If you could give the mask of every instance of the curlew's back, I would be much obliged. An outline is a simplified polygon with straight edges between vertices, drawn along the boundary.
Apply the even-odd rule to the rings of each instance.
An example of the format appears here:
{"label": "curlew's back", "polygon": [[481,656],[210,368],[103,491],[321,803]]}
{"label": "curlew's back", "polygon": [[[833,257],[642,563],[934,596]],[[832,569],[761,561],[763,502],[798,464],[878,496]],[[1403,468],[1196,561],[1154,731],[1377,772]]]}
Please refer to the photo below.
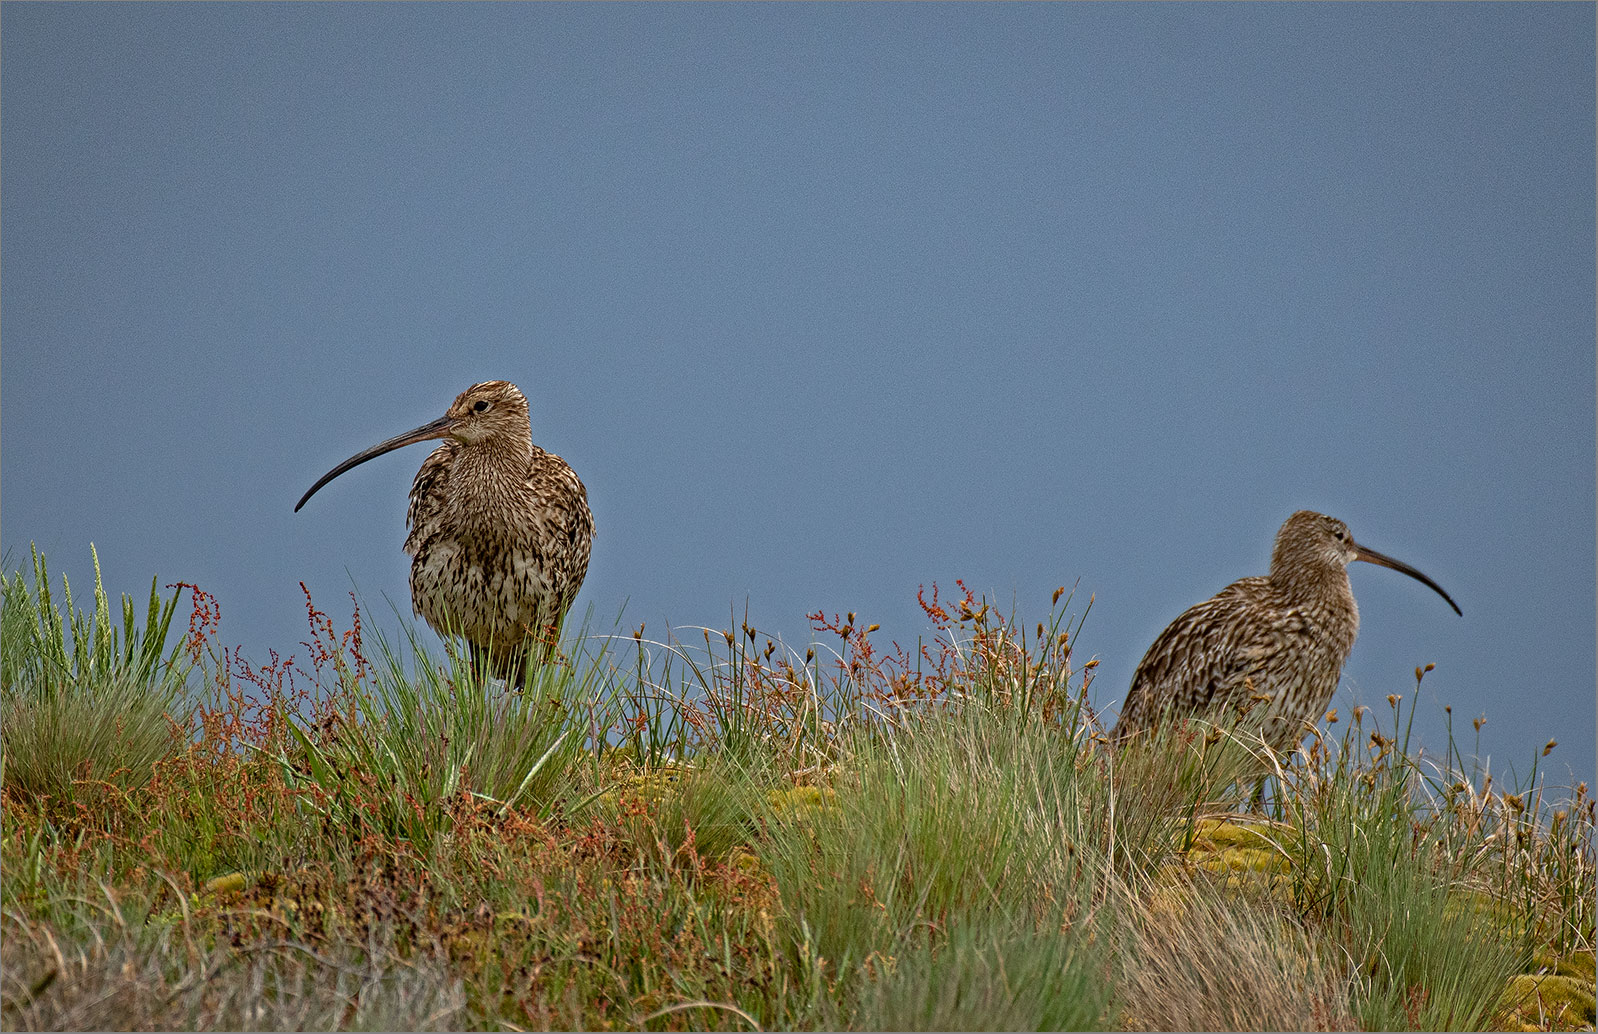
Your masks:
{"label": "curlew's back", "polygon": [[1120,740],[1170,717],[1196,716],[1222,722],[1252,704],[1251,720],[1262,721],[1266,740],[1276,751],[1291,749],[1324,713],[1334,693],[1342,667],[1358,632],[1358,614],[1344,574],[1339,584],[1327,584],[1326,591],[1306,598],[1264,577],[1245,578],[1184,612],[1156,638],[1137,668],[1113,736]]}

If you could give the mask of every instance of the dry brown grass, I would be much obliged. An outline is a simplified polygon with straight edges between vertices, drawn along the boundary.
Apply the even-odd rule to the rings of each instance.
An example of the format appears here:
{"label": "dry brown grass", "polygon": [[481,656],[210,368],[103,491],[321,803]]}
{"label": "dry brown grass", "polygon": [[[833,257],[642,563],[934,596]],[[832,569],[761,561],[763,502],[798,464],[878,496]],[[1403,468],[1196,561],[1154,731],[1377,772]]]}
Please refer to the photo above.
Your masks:
{"label": "dry brown grass", "polygon": [[73,937],[42,925],[6,921],[3,949],[4,1028],[19,1030],[458,1030],[466,1020],[463,983],[441,958],[423,951],[398,952],[391,931],[374,930],[367,943],[315,947],[298,939],[262,939],[244,947],[218,942],[207,948],[180,924],[156,936],[140,935],[112,904],[105,913],[110,923]]}
{"label": "dry brown grass", "polygon": [[1136,918],[1122,945],[1122,998],[1128,1030],[1341,1030],[1354,1028],[1346,965],[1325,956],[1303,924],[1268,901],[1220,889],[1217,883],[1203,877],[1195,881],[1182,880],[1149,891],[1149,908],[1130,911]]}

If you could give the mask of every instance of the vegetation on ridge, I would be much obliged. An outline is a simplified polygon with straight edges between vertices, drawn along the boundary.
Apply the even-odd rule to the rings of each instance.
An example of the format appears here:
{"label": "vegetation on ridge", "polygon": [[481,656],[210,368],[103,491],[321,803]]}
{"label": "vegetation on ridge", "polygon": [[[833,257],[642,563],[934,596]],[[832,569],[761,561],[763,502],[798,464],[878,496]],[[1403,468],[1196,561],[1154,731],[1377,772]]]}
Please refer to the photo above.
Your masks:
{"label": "vegetation on ridge", "polygon": [[[880,648],[857,615],[811,615],[817,641],[800,650],[747,626],[663,637],[579,630],[518,694],[460,657],[367,637],[358,607],[344,630],[306,596],[311,633],[301,653],[255,665],[216,644],[218,602],[195,586],[152,587],[144,616],[124,597],[119,628],[97,574],[92,614],[52,597],[42,556],[7,575],[0,638],[0,1022],[5,1028],[1292,1029],[1575,1029],[1593,1026],[1594,805],[1588,788],[1498,787],[1450,747],[1440,765],[1410,749],[1413,706],[1395,693],[1383,715],[1360,707],[1279,765],[1236,730],[1194,723],[1118,752],[1108,751],[1088,694],[1095,663],[1076,652],[1082,621],[1063,589],[1031,627],[968,592],[921,598],[935,636],[915,651]],[[168,634],[183,593],[192,607],[186,633]],[[1255,773],[1275,772],[1252,811]]]}

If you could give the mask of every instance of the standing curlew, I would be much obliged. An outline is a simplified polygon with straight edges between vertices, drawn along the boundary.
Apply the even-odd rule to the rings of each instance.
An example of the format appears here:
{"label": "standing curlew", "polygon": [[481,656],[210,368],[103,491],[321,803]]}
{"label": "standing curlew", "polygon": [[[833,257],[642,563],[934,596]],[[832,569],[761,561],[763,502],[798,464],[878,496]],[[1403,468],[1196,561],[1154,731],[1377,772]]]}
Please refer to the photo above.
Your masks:
{"label": "standing curlew", "polygon": [[485,655],[494,675],[523,682],[522,661],[528,636],[541,637],[552,653],[560,625],[585,577],[595,528],[582,482],[566,462],[532,443],[527,399],[516,386],[503,380],[475,384],[459,395],[443,417],[356,454],[320,478],[295,505],[296,513],[321,487],[349,469],[392,450],[424,440],[444,439],[422,464],[410,491],[404,551],[412,557],[410,584],[414,611],[439,633],[463,636],[476,658]]}
{"label": "standing curlew", "polygon": [[1325,713],[1358,632],[1358,611],[1346,571],[1352,561],[1367,561],[1405,573],[1432,588],[1459,614],[1458,606],[1439,585],[1415,568],[1354,542],[1344,522],[1308,510],[1290,516],[1277,534],[1268,576],[1242,578],[1211,598],[1188,609],[1156,638],[1137,668],[1112,739],[1121,740],[1159,723],[1165,716],[1195,715],[1218,722],[1262,703],[1263,709],[1254,716],[1269,746],[1280,753],[1292,749]]}

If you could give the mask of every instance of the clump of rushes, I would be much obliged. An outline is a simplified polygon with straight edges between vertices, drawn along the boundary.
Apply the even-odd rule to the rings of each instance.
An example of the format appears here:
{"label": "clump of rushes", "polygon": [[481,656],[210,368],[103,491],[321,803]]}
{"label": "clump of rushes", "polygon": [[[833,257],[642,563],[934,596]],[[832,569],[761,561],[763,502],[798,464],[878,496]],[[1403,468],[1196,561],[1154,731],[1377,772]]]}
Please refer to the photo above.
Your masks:
{"label": "clump of rushes", "polygon": [[91,612],[75,607],[68,579],[61,578],[61,605],[53,599],[45,558],[32,549],[32,588],[20,568],[6,575],[0,633],[0,740],[5,786],[9,792],[55,807],[80,803],[107,793],[122,794],[149,781],[155,765],[190,727],[193,710],[187,683],[189,669],[180,641],[167,648],[168,632],[183,586],[164,599],[154,578],[141,627],[132,597],[122,595],[119,627],[113,620],[110,601],[102,583],[98,556],[91,545],[94,567],[93,606]]}
{"label": "clump of rushes", "polygon": [[365,655],[358,604],[350,631],[338,636],[326,614],[316,609],[307,591],[307,608],[313,632],[309,659],[324,690],[309,716],[293,716],[285,724],[287,739],[273,754],[290,788],[306,788],[301,804],[327,825],[355,833],[375,832],[406,840],[424,855],[468,813],[522,811],[544,821],[571,804],[570,796],[597,696],[597,675],[607,667],[602,639],[594,654],[536,664],[532,655],[541,646],[528,642],[530,672],[523,687],[492,677],[484,661],[450,645],[446,666],[431,660],[411,632],[407,656],[378,635],[376,663]]}
{"label": "clump of rushes", "polygon": [[[1289,858],[1288,893],[1296,911],[1324,943],[1336,944],[1356,969],[1350,1009],[1365,1029],[1483,1029],[1490,1026],[1508,978],[1531,962],[1532,922],[1512,897],[1489,890],[1492,855],[1502,851],[1502,833],[1475,818],[1462,825],[1454,820],[1459,814],[1434,793],[1438,784],[1409,747],[1415,706],[1405,711],[1401,695],[1389,695],[1390,725],[1379,722],[1368,708],[1358,707],[1339,745],[1320,737],[1311,749],[1312,764],[1287,770],[1272,810],[1280,821],[1271,841]],[[1417,693],[1426,669],[1415,670]],[[1585,851],[1591,857],[1590,829]]]}

